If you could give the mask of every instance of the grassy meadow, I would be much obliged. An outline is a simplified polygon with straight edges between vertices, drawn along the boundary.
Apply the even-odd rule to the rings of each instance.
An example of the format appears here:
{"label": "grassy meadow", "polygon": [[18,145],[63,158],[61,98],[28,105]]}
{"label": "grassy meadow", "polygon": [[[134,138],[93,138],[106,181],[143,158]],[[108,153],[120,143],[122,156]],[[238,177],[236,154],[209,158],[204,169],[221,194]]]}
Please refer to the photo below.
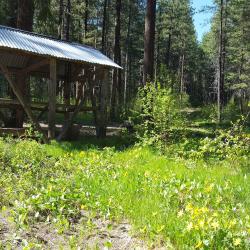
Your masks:
{"label": "grassy meadow", "polygon": [[[0,139],[0,205],[2,212],[8,211],[8,219],[17,226],[18,230],[25,230],[40,222],[52,224],[62,236],[72,225],[80,220],[83,211],[89,211],[88,220],[82,225],[85,229],[83,233],[88,233],[93,226],[92,221],[97,215],[104,220],[116,222],[127,220],[132,226],[132,235],[143,240],[148,249],[214,249],[250,249],[250,189],[249,158],[245,156],[231,159],[209,161],[184,157],[178,157],[172,153],[183,147],[177,143],[169,148],[171,153],[163,155],[148,146],[134,145],[129,147],[119,136],[101,141],[87,138],[75,143],[65,142],[60,144],[55,142],[49,145],[42,145],[34,141],[6,139]],[[25,240],[20,243],[23,249],[44,249],[39,239]],[[73,237],[71,244],[71,249],[79,249],[79,238]],[[12,241],[2,245],[2,249],[11,248]],[[108,243],[106,248],[112,248],[112,244]]]}

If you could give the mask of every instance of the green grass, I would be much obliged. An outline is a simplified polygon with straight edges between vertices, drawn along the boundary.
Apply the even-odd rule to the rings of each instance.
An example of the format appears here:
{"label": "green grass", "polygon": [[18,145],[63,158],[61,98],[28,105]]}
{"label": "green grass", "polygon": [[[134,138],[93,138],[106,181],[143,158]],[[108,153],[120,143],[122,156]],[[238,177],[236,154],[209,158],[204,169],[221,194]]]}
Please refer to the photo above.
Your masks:
{"label": "green grass", "polygon": [[162,245],[178,249],[250,249],[250,183],[249,168],[234,167],[227,161],[208,162],[187,160],[163,156],[148,147],[124,147],[124,142],[119,137],[104,141],[87,138],[81,142],[59,144],[55,142],[50,145],[41,145],[33,141],[6,141],[0,140],[0,206],[11,210],[15,221],[22,228],[37,221],[53,221],[63,232],[63,228],[79,218],[81,210],[88,210],[104,218],[119,221],[126,219],[133,225],[134,234],[157,247]]}

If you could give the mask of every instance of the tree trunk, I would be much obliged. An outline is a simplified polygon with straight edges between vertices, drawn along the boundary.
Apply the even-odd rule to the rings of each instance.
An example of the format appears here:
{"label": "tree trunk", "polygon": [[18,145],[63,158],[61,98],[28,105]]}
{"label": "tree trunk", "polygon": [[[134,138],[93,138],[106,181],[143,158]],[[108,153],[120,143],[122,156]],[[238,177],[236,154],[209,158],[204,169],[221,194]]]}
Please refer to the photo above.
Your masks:
{"label": "tree trunk", "polygon": [[170,23],[170,27],[168,35],[167,49],[166,54],[166,65],[168,66],[168,70],[170,70],[170,62],[171,54],[172,40],[173,24],[173,19],[174,11],[173,6],[171,10]]}
{"label": "tree trunk", "polygon": [[8,15],[7,26],[9,26],[15,28],[17,27],[17,7],[18,9],[17,1],[15,0],[9,0],[8,3],[7,7]]}
{"label": "tree trunk", "polygon": [[104,0],[103,15],[102,30],[102,51],[105,55],[106,53],[106,27],[107,11],[107,2],[109,1],[105,0]]}
{"label": "tree trunk", "polygon": [[145,85],[147,81],[153,81],[154,79],[154,52],[155,34],[155,30],[156,10],[156,0],[147,0],[147,6],[145,22],[145,26],[144,47],[144,67],[143,82]]}
{"label": "tree trunk", "polygon": [[34,7],[34,1],[32,0],[18,0],[18,7],[17,24],[17,28],[24,29],[22,30],[32,31],[33,25]]}
{"label": "tree trunk", "polygon": [[71,0],[68,0],[67,3],[66,19],[66,25],[65,32],[66,30],[65,38],[66,38],[65,40],[69,41],[70,39],[70,31],[71,15]]}
{"label": "tree trunk", "polygon": [[129,59],[130,46],[130,42],[131,38],[130,39],[131,33],[131,26],[132,8],[132,0],[130,0],[129,3],[129,10],[128,25],[127,29],[126,46],[126,50],[125,63],[125,67],[124,84],[124,104],[123,104],[125,109],[126,109],[127,99],[128,80],[129,67],[128,63]]}
{"label": "tree trunk", "polygon": [[221,111],[224,98],[224,45],[225,47],[224,42],[224,0],[221,0],[220,3],[220,28],[219,47],[219,76],[217,90],[217,122],[220,123],[221,119]]}
{"label": "tree trunk", "polygon": [[[122,103],[122,96],[121,75],[121,70],[119,69],[114,69],[113,78],[112,92],[111,101],[111,113],[110,115],[112,120],[115,120],[117,116],[117,109]],[[121,0],[116,0],[116,17],[115,34],[114,55],[114,61],[119,65],[121,65],[121,48],[120,44],[121,34]]]}
{"label": "tree trunk", "polygon": [[183,100],[183,96],[185,92],[184,77],[184,66],[185,60],[185,56],[184,53],[181,57],[181,70],[180,74],[181,72],[180,77],[180,89],[181,101]]}
{"label": "tree trunk", "polygon": [[63,34],[64,20],[64,0],[60,0],[59,7],[59,16],[58,31],[58,38],[61,39],[62,39]]}
{"label": "tree trunk", "polygon": [[89,10],[89,0],[85,0],[85,10],[84,25],[84,37],[86,41],[88,30],[88,26]]}
{"label": "tree trunk", "polygon": [[[66,62],[65,65],[65,70],[64,89],[64,103],[67,105],[71,104],[70,103],[71,82],[71,64],[68,62]],[[62,39],[68,41],[70,40],[70,26],[71,4],[71,0],[67,0],[66,13],[64,13],[65,23],[63,31],[63,35]],[[65,120],[68,120],[70,116],[70,115],[67,111],[64,116]]]}
{"label": "tree trunk", "polygon": [[[28,31],[32,31],[33,27],[34,7],[34,1],[32,0],[18,0],[17,15],[17,28]],[[18,86],[21,92],[24,96],[28,100],[27,96],[29,96],[27,82],[28,78],[24,76],[16,76],[20,79],[18,79],[19,86]],[[18,109],[13,112],[12,115],[16,117],[16,122],[15,127],[23,127],[24,117],[24,109],[22,108],[23,109]],[[12,96],[16,98],[14,95]]]}

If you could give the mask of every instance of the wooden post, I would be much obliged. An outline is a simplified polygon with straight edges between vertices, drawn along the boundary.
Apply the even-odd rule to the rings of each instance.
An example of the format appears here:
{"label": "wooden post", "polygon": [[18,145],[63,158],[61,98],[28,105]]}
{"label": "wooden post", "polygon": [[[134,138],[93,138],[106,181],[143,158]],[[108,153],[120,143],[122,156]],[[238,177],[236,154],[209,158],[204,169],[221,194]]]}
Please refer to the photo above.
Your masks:
{"label": "wooden post", "polygon": [[99,93],[99,97],[98,110],[96,114],[96,134],[98,138],[102,138],[106,137],[107,120],[107,116],[108,96],[108,73],[109,73],[108,69],[101,69],[103,70],[101,76],[101,84]]}
{"label": "wooden post", "polygon": [[0,63],[0,67],[2,71],[3,74],[7,80],[14,93],[18,99],[20,103],[23,107],[28,116],[35,126],[38,131],[43,135],[43,141],[46,143],[50,142],[49,141],[48,139],[41,128],[39,123],[33,114],[32,111],[28,105],[21,92],[14,82],[13,82],[11,78],[8,70],[7,67]]}
{"label": "wooden post", "polygon": [[[17,77],[17,83],[19,90],[20,88],[21,93],[25,99],[25,96],[27,102],[27,98],[26,93],[27,95],[27,84],[26,79],[27,81],[27,76],[24,72],[23,74],[18,74]],[[23,127],[24,115],[24,111],[22,107],[16,109],[16,126],[17,128],[21,128]]]}
{"label": "wooden post", "polygon": [[48,135],[49,139],[51,139],[55,138],[55,127],[56,109],[56,92],[57,74],[57,70],[56,59],[52,58],[50,60],[50,78],[48,88],[49,105],[48,120]]}
{"label": "wooden post", "polygon": [[[65,65],[65,69],[64,90],[63,89],[64,97],[64,104],[67,106],[71,105],[70,104],[70,99],[71,83],[71,66],[70,62],[66,62]],[[66,121],[67,120],[70,118],[70,113],[68,112],[66,112],[64,117]]]}

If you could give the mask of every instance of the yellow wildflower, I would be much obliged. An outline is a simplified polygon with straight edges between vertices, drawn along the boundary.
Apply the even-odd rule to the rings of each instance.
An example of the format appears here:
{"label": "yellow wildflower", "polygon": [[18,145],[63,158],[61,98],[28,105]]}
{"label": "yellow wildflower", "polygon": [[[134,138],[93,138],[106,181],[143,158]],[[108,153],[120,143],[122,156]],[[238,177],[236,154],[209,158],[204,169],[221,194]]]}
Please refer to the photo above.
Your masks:
{"label": "yellow wildflower", "polygon": [[185,208],[186,211],[190,211],[194,208],[193,207],[191,203],[188,203]]}
{"label": "yellow wildflower", "polygon": [[240,238],[236,238],[236,240],[235,238],[233,242],[234,246],[239,246],[241,243],[241,239]]}
{"label": "yellow wildflower", "polygon": [[218,213],[216,212],[214,212],[213,215],[213,217],[218,217]]}
{"label": "yellow wildflower", "polygon": [[220,203],[222,201],[222,197],[220,196],[218,196],[216,200],[217,203]]}
{"label": "yellow wildflower", "polygon": [[195,208],[193,212],[194,215],[197,216],[200,214],[200,209],[199,208]]}
{"label": "yellow wildflower", "polygon": [[209,193],[213,190],[214,186],[213,182],[212,184],[211,184],[207,187],[205,188],[205,192]]}
{"label": "yellow wildflower", "polygon": [[232,219],[234,220],[230,220],[229,223],[229,228],[230,228],[234,227],[237,223],[236,219]]}
{"label": "yellow wildflower", "polygon": [[211,224],[212,228],[217,229],[218,229],[220,225],[219,225],[218,221],[215,221]]}
{"label": "yellow wildflower", "polygon": [[197,249],[202,247],[203,243],[202,241],[199,241],[195,247]]}
{"label": "yellow wildflower", "polygon": [[210,217],[209,219],[208,217],[207,223],[210,224],[210,222],[214,219]]}
{"label": "yellow wildflower", "polygon": [[206,207],[202,207],[201,210],[201,212],[206,213],[210,210]]}
{"label": "yellow wildflower", "polygon": [[201,229],[202,228],[203,228],[205,224],[205,221],[203,220],[199,220],[198,223]]}
{"label": "yellow wildflower", "polygon": [[193,223],[191,221],[187,226],[187,231],[191,231],[193,228]]}
{"label": "yellow wildflower", "polygon": [[178,218],[183,216],[184,214],[183,210],[180,210],[178,213],[177,218],[178,216]]}

